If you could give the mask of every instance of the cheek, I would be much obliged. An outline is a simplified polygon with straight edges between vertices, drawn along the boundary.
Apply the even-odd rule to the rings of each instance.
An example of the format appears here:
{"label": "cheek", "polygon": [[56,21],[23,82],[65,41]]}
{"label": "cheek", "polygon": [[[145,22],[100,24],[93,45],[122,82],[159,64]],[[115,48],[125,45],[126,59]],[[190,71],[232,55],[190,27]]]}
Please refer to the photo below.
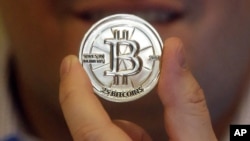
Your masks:
{"label": "cheek", "polygon": [[[54,13],[47,7],[45,2],[41,3],[35,2],[27,4],[29,1],[27,0],[22,2],[18,1],[15,3],[6,3],[6,9],[4,9],[6,14],[4,16],[7,28],[10,38],[10,42],[14,55],[22,62],[27,62],[26,64],[30,64],[28,62],[33,62],[38,61],[38,63],[48,56],[51,56],[49,52],[55,52],[55,48],[60,42],[61,35],[60,34],[60,25],[56,19]],[[10,11],[13,10],[15,11]]]}
{"label": "cheek", "polygon": [[[250,58],[249,55],[250,50],[248,46],[250,43],[248,37],[249,21],[245,20],[242,16],[247,14],[240,13],[236,8],[222,9],[214,8],[206,11],[191,21],[187,20],[182,21],[178,21],[172,25],[171,24],[166,27],[158,27],[158,31],[165,31],[160,33],[164,39],[173,36],[178,36],[183,40],[185,48],[186,58],[195,77],[203,88],[204,89],[208,104],[213,119],[217,119],[234,108],[232,108],[236,104],[241,95],[240,94],[242,86],[241,85],[244,80],[244,76],[246,73]],[[233,16],[235,20],[231,20]],[[239,22],[241,23],[239,27]],[[221,102],[226,101],[228,102]]]}
{"label": "cheek", "polygon": [[59,74],[59,67],[63,57],[69,54],[73,54],[78,55],[78,52],[81,40],[89,25],[70,16],[66,17],[59,16],[50,8],[46,2],[42,3],[35,2],[28,4],[17,1],[17,3],[11,3],[9,2],[1,3],[4,11],[4,19],[9,37],[10,41],[11,50],[16,62],[18,74],[18,79],[23,85],[19,87],[26,87],[30,93],[36,93],[35,99],[46,99],[50,101],[48,105],[54,105],[55,101],[57,101]]}
{"label": "cheek", "polygon": [[[201,21],[200,25],[196,27],[195,31],[189,45],[190,45],[187,49],[187,56],[189,60],[192,71],[197,79],[204,90],[206,95],[208,105],[213,119],[218,119],[219,117],[223,117],[234,110],[235,104],[240,100],[242,92],[242,82],[244,83],[245,76],[249,62],[249,54],[250,50],[248,46],[249,46],[250,42],[247,38],[246,33],[249,28],[245,22],[247,22],[243,19],[239,19],[235,18],[233,22],[231,16],[235,17],[240,17],[239,15],[229,14],[230,16],[226,15],[216,15],[213,17],[209,17],[203,21]],[[238,26],[238,22],[242,23],[241,26]]]}
{"label": "cheek", "polygon": [[72,54],[78,55],[78,52],[81,40],[86,30],[90,25],[77,20],[70,16],[61,18],[59,15],[58,18],[54,12],[46,9],[49,7],[45,7],[33,5],[31,7],[20,5],[20,7],[8,6],[13,8],[10,9],[14,9],[17,11],[9,11],[7,8],[4,16],[10,39],[10,44],[14,55],[17,59],[20,67],[28,70],[22,70],[25,72],[29,71],[29,74],[36,73],[36,71],[41,70],[48,71],[52,70],[54,71],[58,69],[60,62],[65,55]]}

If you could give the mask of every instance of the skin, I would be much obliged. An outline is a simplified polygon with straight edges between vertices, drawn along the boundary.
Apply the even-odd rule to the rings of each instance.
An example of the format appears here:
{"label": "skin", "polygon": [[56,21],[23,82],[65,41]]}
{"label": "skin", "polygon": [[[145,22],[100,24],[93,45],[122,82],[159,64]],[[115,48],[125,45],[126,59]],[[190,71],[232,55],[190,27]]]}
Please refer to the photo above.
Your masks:
{"label": "skin", "polygon": [[[164,108],[164,118],[166,130],[170,141],[182,141],[186,140],[201,141],[199,140],[208,141],[217,141],[211,123],[203,91],[192,75],[186,63],[183,53],[183,43],[177,38],[171,38],[166,41],[165,46],[164,55],[162,59],[162,70],[161,74],[162,76],[159,81],[158,89],[159,95]],[[112,122],[109,116],[103,108],[101,104],[93,93],[93,90],[89,87],[84,89],[81,85],[91,86],[90,81],[88,81],[86,73],[82,70],[77,58],[74,56],[68,56],[62,61],[61,70],[60,97],[59,97],[63,112],[72,136],[75,141],[86,140],[96,140],[100,141],[111,140],[117,140],[150,141],[152,140],[148,134],[141,128],[134,124],[126,121],[114,121]],[[86,105],[91,106],[93,108],[89,109]],[[182,90],[178,88],[182,86]],[[84,105],[80,103],[87,103]]]}
{"label": "skin", "polygon": [[[0,0],[0,9],[10,42],[11,52],[11,57],[14,58],[20,99],[25,117],[28,122],[27,124],[34,134],[47,140],[70,140],[71,138],[63,117],[58,99],[59,72],[58,68],[63,57],[69,54],[78,54],[79,44],[84,34],[93,23],[95,21],[90,21],[81,19],[72,12],[71,5],[76,5],[80,7],[75,9],[87,9],[96,5],[101,5],[101,0],[83,1],[16,0],[15,2],[7,0]],[[204,92],[211,118],[214,125],[215,133],[220,137],[234,115],[236,107],[244,95],[244,91],[248,81],[250,58],[249,52],[250,52],[249,28],[250,22],[250,2],[247,0],[233,0],[229,2],[226,0],[215,0],[205,1],[191,0],[169,1],[157,0],[156,2],[169,3],[178,7],[182,7],[185,12],[181,17],[170,22],[158,23],[153,23],[154,26],[164,40],[170,37],[175,36],[179,37],[183,45],[185,58],[190,70]],[[102,101],[103,105],[109,114],[111,119],[125,119],[136,123],[149,132],[153,139],[165,138],[163,111],[165,111],[161,103],[162,99],[159,99],[155,91],[140,100],[131,103],[119,104]],[[123,1],[137,5],[143,5],[141,1],[128,1]],[[108,4],[121,1],[110,0],[104,2]],[[128,7],[134,7],[127,3]],[[149,115],[142,118],[141,115]]]}

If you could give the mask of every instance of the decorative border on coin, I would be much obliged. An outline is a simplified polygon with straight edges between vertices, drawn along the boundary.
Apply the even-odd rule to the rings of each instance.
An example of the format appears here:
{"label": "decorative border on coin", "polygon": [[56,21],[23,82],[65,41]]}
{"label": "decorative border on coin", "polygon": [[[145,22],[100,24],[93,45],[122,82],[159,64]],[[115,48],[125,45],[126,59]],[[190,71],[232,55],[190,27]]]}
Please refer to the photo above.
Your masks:
{"label": "decorative border on coin", "polygon": [[99,21],[91,27],[84,37],[81,44],[79,54],[79,60],[89,76],[95,93],[104,99],[115,102],[126,102],[138,99],[150,92],[156,85],[159,79],[160,61],[163,46],[161,38],[154,28],[146,21],[136,16],[128,14],[117,14],[105,18]]}

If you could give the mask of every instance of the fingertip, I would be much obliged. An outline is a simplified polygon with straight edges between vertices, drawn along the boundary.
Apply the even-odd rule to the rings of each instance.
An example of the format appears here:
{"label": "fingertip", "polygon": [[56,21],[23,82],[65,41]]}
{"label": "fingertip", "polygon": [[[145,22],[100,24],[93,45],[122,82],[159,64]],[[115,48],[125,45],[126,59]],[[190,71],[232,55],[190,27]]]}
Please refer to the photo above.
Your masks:
{"label": "fingertip", "polygon": [[[186,70],[182,67],[187,66],[186,64],[183,47],[183,43],[182,43],[181,39],[180,39],[176,37],[172,37],[165,40],[164,45],[163,56],[161,62],[161,67],[159,83],[158,87],[158,91],[161,91],[167,89],[173,89],[173,85],[180,82],[176,82],[180,80],[179,77],[183,76],[184,70]],[[165,103],[165,97],[166,97],[164,93],[159,92],[159,94],[163,102]]]}
{"label": "fingertip", "polygon": [[182,43],[181,39],[177,37],[169,37],[171,38],[167,38],[164,42],[165,45],[176,46],[173,44],[178,44]]}
{"label": "fingertip", "polygon": [[74,55],[69,55],[65,57],[64,57],[61,63],[60,70],[60,77],[62,78],[65,74],[69,72],[72,64],[79,62],[77,57]]}
{"label": "fingertip", "polygon": [[[169,66],[170,69],[172,68],[179,67],[176,69],[183,68],[187,68],[186,58],[185,57],[183,43],[181,39],[177,37],[171,37],[167,39],[166,39],[164,43],[163,58],[163,60],[162,60],[164,67],[165,67]],[[169,64],[176,65],[170,67],[169,65],[163,63],[167,63]]]}

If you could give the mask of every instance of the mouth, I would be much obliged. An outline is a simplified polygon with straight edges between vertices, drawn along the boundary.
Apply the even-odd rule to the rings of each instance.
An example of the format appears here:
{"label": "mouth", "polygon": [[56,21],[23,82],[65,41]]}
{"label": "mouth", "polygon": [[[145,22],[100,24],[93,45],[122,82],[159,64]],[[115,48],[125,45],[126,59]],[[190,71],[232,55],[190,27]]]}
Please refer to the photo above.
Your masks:
{"label": "mouth", "polygon": [[170,11],[162,9],[163,10],[157,9],[145,9],[147,10],[143,10],[127,11],[128,10],[120,11],[121,10],[115,11],[100,10],[96,11],[85,11],[81,13],[78,15],[82,20],[87,21],[94,22],[103,18],[110,15],[115,14],[121,13],[132,14],[136,15],[142,18],[151,23],[164,23],[173,21],[176,19],[180,18],[182,15],[181,13],[173,12],[175,11]]}
{"label": "mouth", "polygon": [[107,16],[114,14],[122,14],[120,13],[127,14],[133,14],[138,16],[142,18],[151,23],[158,24],[162,24],[171,22],[176,20],[182,17],[184,12],[183,8],[171,6],[165,4],[153,3],[148,3],[144,2],[143,4],[138,4],[134,3],[132,4],[118,3],[110,5],[110,4],[105,3],[94,6],[89,6],[85,8],[83,8],[79,10],[74,10],[78,12],[76,12],[76,16],[80,18],[82,20],[86,22],[95,22]]}

